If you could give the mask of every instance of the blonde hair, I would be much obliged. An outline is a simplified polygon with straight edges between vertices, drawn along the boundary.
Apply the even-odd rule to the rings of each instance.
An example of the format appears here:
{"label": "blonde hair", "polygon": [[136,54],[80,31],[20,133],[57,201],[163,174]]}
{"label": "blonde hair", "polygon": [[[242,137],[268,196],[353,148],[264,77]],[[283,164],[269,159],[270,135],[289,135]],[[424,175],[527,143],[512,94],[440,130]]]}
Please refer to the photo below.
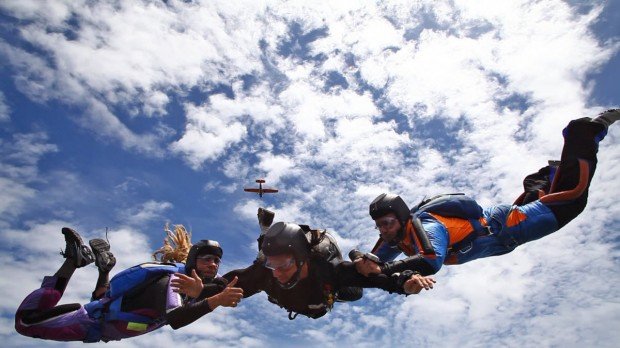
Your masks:
{"label": "blonde hair", "polygon": [[164,229],[167,235],[164,239],[163,246],[152,254],[154,260],[162,262],[185,262],[187,258],[190,249],[192,245],[191,240],[191,233],[187,231],[183,225],[174,225],[174,234],[169,227],[169,223],[166,223]]}

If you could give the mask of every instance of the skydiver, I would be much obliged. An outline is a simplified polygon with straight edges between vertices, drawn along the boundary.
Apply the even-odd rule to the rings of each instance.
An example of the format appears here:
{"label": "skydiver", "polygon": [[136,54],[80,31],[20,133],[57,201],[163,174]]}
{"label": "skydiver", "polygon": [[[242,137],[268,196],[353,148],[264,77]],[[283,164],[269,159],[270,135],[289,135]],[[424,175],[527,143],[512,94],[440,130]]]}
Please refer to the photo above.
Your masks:
{"label": "skydiver", "polygon": [[[384,275],[365,277],[356,272],[353,263],[343,261],[338,247],[333,238],[327,232],[309,229],[293,223],[278,222],[269,227],[274,216],[262,215],[259,210],[259,220],[263,233],[259,239],[260,251],[259,256],[249,268],[233,270],[223,276],[227,279],[239,278],[237,286],[244,290],[244,297],[248,297],[265,290],[270,301],[280,306],[289,312],[289,319],[293,319],[299,314],[315,319],[324,316],[333,306],[336,301],[355,301],[362,297],[362,287],[380,288],[387,291],[399,293],[418,293],[422,288],[431,289],[434,282],[433,278],[416,275],[412,277],[410,272],[388,277]],[[200,289],[192,289],[191,281],[182,285],[182,292],[197,293]],[[313,244],[312,239],[307,237],[313,232],[321,242]]]}
{"label": "skydiver", "polygon": [[[393,194],[381,194],[370,203],[369,212],[380,234],[380,238],[372,252],[379,258],[377,263],[366,258],[355,260],[356,270],[365,275],[389,274],[408,270],[424,275],[434,274],[445,264],[460,264],[477,259],[509,253],[520,245],[543,237],[557,231],[581,213],[586,206],[589,186],[597,165],[598,143],[606,136],[609,126],[620,118],[620,109],[612,109],[598,115],[595,119],[583,118],[571,121],[563,131],[564,144],[558,169],[551,166],[542,168],[539,172],[528,176],[524,181],[524,192],[513,205],[497,205],[483,210],[476,204],[481,213],[480,220],[472,221],[454,214],[431,212],[415,213],[415,208],[411,211],[401,197]],[[393,261],[402,251],[408,257],[402,260]],[[423,247],[426,241],[428,248]]]}
{"label": "skydiver", "polygon": [[[117,262],[108,243],[101,238],[89,241],[91,248],[84,244],[80,235],[72,229],[64,227],[62,231],[67,245],[62,255],[66,260],[54,275],[44,277],[41,287],[28,295],[18,308],[15,317],[15,328],[21,335],[59,341],[78,341],[91,342],[117,340],[147,333],[168,324],[174,329],[185,326],[221,306],[234,307],[242,297],[242,289],[234,287],[236,280],[229,282],[216,276],[223,251],[217,242],[204,240],[192,246],[186,243],[187,248],[176,256],[183,255],[182,260],[188,259],[184,269],[191,276],[207,283],[204,290],[194,298],[183,298],[174,292],[174,272],[180,268],[171,263],[149,263],[133,267],[118,274],[110,282],[108,274]],[[77,303],[57,305],[62,296],[71,277],[76,269],[93,263],[98,267],[99,275],[90,303],[83,305]],[[122,287],[132,283],[138,274],[146,276],[147,272],[152,276],[140,281],[136,286],[124,291]],[[173,261],[180,261],[175,256],[169,257],[167,249],[161,257]],[[114,293],[120,291],[123,297],[119,297]]]}

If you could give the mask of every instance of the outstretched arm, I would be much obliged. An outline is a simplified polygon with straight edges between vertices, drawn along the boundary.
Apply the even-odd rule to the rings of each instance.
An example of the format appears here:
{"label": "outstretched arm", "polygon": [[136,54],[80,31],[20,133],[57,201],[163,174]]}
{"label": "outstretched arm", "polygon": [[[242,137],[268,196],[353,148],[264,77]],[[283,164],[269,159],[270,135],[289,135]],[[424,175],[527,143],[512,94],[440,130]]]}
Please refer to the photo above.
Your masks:
{"label": "outstretched arm", "polygon": [[433,267],[420,255],[416,255],[401,260],[388,262],[379,263],[365,258],[358,258],[354,263],[357,271],[363,275],[366,276],[382,274],[386,275],[390,275],[408,270],[419,273],[423,275],[431,275],[436,273]]}
{"label": "outstretched arm", "polygon": [[214,295],[203,300],[195,302],[189,302],[181,306],[174,309],[166,314],[166,320],[175,331],[177,329],[192,323],[204,315],[214,310],[219,306],[232,307],[236,307],[243,296],[243,289],[235,287],[238,278],[234,278],[221,292]]}
{"label": "outstretched arm", "polygon": [[436,270],[432,267],[430,263],[425,260],[421,255],[416,255],[397,261],[387,262],[380,266],[381,272],[382,274],[389,275],[396,273],[402,272],[408,270],[419,273],[424,276],[429,275],[435,274]]}
{"label": "outstretched arm", "polygon": [[418,294],[423,288],[428,290],[433,288],[435,281],[432,277],[424,276],[418,273],[407,270],[400,272],[395,272],[389,276],[385,274],[372,274],[366,277],[357,272],[353,263],[344,261],[336,266],[335,273],[341,287],[378,288],[392,293],[405,294]]}
{"label": "outstretched arm", "polygon": [[230,281],[237,276],[238,280],[237,287],[244,289],[244,297],[249,297],[265,289],[265,284],[267,280],[271,278],[270,271],[257,262],[244,269],[239,269],[230,271],[222,277]]}

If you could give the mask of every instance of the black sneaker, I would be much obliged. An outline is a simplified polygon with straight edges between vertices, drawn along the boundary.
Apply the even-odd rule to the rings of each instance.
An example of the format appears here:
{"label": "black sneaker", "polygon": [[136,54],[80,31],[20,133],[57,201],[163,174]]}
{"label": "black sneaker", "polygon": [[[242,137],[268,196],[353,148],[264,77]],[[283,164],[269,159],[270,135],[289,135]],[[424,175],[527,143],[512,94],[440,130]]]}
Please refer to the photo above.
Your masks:
{"label": "black sneaker", "polygon": [[116,260],[114,256],[110,251],[110,246],[108,242],[102,239],[93,239],[88,242],[95,256],[95,264],[101,273],[105,273],[109,272],[116,264]]}
{"label": "black sneaker", "polygon": [[64,252],[61,251],[61,255],[65,258],[69,258],[73,260],[76,268],[80,268],[85,266],[91,263],[95,260],[93,253],[83,242],[79,234],[74,230],[70,228],[64,227],[62,229],[62,234],[64,234],[66,243],[66,247]]}

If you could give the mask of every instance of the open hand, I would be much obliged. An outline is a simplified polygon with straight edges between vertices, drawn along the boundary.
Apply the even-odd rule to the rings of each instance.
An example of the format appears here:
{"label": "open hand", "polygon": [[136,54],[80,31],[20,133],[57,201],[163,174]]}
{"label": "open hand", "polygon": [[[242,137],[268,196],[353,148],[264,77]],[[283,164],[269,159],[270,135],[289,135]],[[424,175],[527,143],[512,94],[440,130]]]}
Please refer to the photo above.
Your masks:
{"label": "open hand", "polygon": [[433,288],[433,284],[437,282],[431,277],[426,277],[419,274],[413,274],[411,278],[406,281],[403,286],[405,293],[410,294],[417,294],[423,289],[429,290]]}
{"label": "open hand", "polygon": [[171,284],[173,291],[179,293],[184,294],[192,298],[197,298],[200,294],[203,288],[203,284],[202,280],[198,275],[193,268],[191,277],[181,273],[175,273],[176,278],[171,279]]}

